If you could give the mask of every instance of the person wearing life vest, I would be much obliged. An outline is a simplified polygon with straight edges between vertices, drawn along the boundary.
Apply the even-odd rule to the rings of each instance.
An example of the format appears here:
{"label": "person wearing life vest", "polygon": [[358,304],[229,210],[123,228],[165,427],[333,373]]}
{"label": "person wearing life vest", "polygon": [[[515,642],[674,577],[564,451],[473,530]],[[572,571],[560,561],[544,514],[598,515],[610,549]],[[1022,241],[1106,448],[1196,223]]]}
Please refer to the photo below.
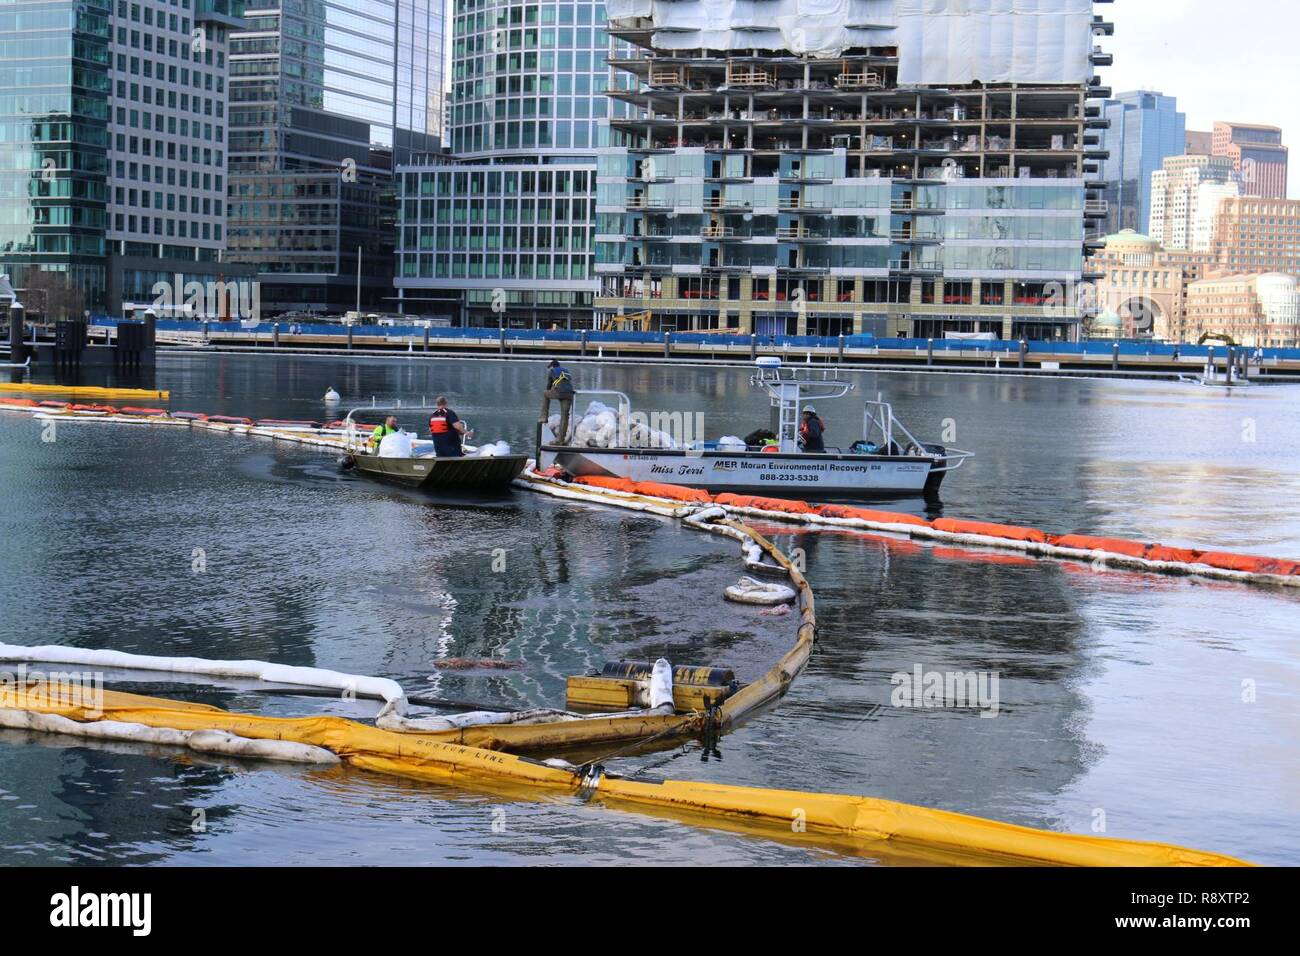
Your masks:
{"label": "person wearing life vest", "polygon": [[810,405],[804,407],[802,411],[802,419],[799,430],[803,451],[807,453],[822,453],[826,451],[824,440],[825,425],[816,413],[815,408]]}
{"label": "person wearing life vest", "polygon": [[463,457],[462,440],[467,433],[466,425],[448,405],[445,396],[439,395],[435,401],[436,407],[430,418],[430,430],[434,445],[436,457]]}
{"label": "person wearing life vest", "polygon": [[559,427],[556,433],[556,441],[561,444],[565,443],[568,437],[569,423],[575,390],[571,373],[554,359],[548,363],[546,384],[539,421],[545,423],[549,418],[549,408],[552,400],[558,401],[560,406],[560,416]]}
{"label": "person wearing life vest", "polygon": [[383,424],[375,427],[369,440],[372,453],[377,453],[382,439],[388,435],[398,433],[397,420],[395,416],[389,416]]}

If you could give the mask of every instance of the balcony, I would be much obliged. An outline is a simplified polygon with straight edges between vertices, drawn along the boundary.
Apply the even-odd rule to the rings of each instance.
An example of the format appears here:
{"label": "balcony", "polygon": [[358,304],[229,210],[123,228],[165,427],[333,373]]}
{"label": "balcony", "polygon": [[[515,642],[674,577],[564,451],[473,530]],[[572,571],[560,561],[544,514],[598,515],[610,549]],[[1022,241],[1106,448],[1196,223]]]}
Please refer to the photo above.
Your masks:
{"label": "balcony", "polygon": [[890,272],[908,275],[941,275],[943,270],[942,264],[938,262],[922,262],[913,260],[909,258],[898,260],[890,260],[889,267]]}
{"label": "balcony", "polygon": [[875,71],[866,71],[864,72],[844,72],[837,75],[835,79],[835,88],[847,90],[874,89],[883,89],[885,85],[883,76]]}
{"label": "balcony", "polygon": [[917,232],[907,229],[895,229],[890,231],[890,239],[895,242],[920,244],[927,243],[942,243],[942,237],[935,233],[927,233]]}
{"label": "balcony", "polygon": [[649,85],[654,88],[679,89],[687,86],[687,72],[685,67],[670,67],[652,66],[649,72]]}
{"label": "balcony", "polygon": [[735,228],[730,226],[706,226],[701,231],[701,238],[708,240],[721,240],[735,238]]}
{"label": "balcony", "polygon": [[739,210],[747,210],[751,208],[751,204],[748,200],[730,199],[726,197],[706,197],[703,202],[703,209],[713,211],[732,209]]}
{"label": "balcony", "polygon": [[644,195],[636,195],[628,198],[626,204],[626,209],[668,209],[672,208],[671,202],[666,199],[662,199]]}
{"label": "balcony", "polygon": [[726,76],[726,83],[728,87],[754,89],[771,89],[775,87],[775,77],[770,71],[743,64],[728,62]]}
{"label": "balcony", "polygon": [[1109,208],[1109,204],[1107,200],[1086,200],[1084,208],[1084,212],[1085,218],[1090,218],[1094,219],[1105,218],[1108,214]]}
{"label": "balcony", "polygon": [[812,211],[829,211],[831,207],[828,203],[811,201],[798,196],[788,196],[778,198],[778,208],[783,210]]}
{"label": "balcony", "polygon": [[802,227],[781,227],[776,230],[776,238],[781,241],[810,242],[824,242],[829,238],[825,233],[815,231]]}

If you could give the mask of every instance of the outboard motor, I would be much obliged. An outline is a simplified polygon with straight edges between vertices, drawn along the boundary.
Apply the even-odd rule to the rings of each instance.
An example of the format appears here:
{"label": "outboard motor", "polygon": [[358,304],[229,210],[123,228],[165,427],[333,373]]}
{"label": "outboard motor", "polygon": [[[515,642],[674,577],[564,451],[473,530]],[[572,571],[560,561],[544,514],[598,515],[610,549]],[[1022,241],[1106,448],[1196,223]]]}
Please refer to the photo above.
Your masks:
{"label": "outboard motor", "polygon": [[940,486],[947,472],[943,470],[947,465],[946,449],[943,445],[928,443],[924,443],[923,447],[926,452],[937,457],[928,476],[923,490],[926,497],[937,497]]}

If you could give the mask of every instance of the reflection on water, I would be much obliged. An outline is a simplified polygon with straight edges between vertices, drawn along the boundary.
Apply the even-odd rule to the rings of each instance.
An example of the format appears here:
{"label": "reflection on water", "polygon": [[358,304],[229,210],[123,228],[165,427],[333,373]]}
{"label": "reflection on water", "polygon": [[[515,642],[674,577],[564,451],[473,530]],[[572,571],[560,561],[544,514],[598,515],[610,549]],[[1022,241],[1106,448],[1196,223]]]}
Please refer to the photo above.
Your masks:
{"label": "reflection on water", "polygon": [[[727,665],[751,680],[790,646],[794,622],[720,600],[741,572],[731,545],[661,519],[517,494],[482,499],[432,498],[340,472],[328,454],[251,439],[173,430],[66,425],[49,446],[29,419],[0,415],[0,476],[8,493],[0,517],[0,641],[69,643],[150,653],[265,659],[395,677],[412,693],[510,706],[562,703],[565,678],[624,656]],[[703,762],[697,748],[615,762],[622,770],[743,784],[868,794],[1086,833],[1102,818],[1110,835],[1172,840],[1267,862],[1300,863],[1294,751],[1300,737],[1294,595],[835,533],[808,534],[772,526],[779,546],[804,549],[821,621],[819,650],[784,702],[722,741],[722,758]],[[566,801],[517,802],[336,770],[324,772],[8,733],[0,737],[0,847],[12,862],[349,863],[411,862],[818,862],[845,857],[790,841],[768,841]],[[1231,397],[1177,385],[859,373],[855,396],[820,409],[838,443],[860,427],[860,400],[883,391],[912,430],[935,436],[948,424],[979,457],[944,483],[945,514],[1300,557],[1297,391],[1270,387]],[[447,395],[481,437],[529,447],[543,363],[166,356],[157,374],[175,409],[286,418],[326,416],[318,398],[332,384],[348,402]],[[767,416],[743,370],[578,365],[580,385],[624,390],[642,410],[702,411],[710,434],[745,433]],[[893,708],[891,675],[924,670],[997,672],[1000,716],[984,720],[971,710]],[[211,691],[171,678],[137,688],[261,712],[373,714],[372,704],[265,695],[236,682]],[[441,671],[435,662],[448,657],[500,658],[518,669]],[[920,499],[885,506],[922,513]]]}

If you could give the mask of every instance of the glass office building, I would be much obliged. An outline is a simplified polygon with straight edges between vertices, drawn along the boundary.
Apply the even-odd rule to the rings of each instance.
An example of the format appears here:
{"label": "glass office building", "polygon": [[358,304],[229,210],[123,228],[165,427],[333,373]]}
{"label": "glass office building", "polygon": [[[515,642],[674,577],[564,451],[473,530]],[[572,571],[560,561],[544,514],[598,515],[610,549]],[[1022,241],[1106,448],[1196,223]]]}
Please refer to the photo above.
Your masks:
{"label": "glass office building", "polygon": [[59,274],[83,293],[87,310],[101,308],[107,300],[106,242],[109,91],[109,3],[34,0],[0,5],[0,268],[22,292],[35,269]]}
{"label": "glass office building", "polygon": [[453,155],[430,155],[402,168],[396,285],[403,312],[451,317],[460,324],[541,327],[590,325],[596,284],[593,269],[595,150],[607,143],[606,119],[612,104],[606,98],[608,46],[604,5],[590,0],[454,0],[449,142]]}
{"label": "glass office building", "polygon": [[1152,174],[1160,170],[1165,157],[1182,155],[1186,147],[1186,115],[1178,111],[1176,98],[1152,91],[1135,91],[1120,94],[1103,105],[1103,116],[1110,122],[1101,139],[1110,156],[1101,167],[1106,181],[1105,197],[1109,205],[1106,229],[1109,234],[1126,228],[1145,233],[1150,227]]}
{"label": "glass office building", "polygon": [[[0,7],[0,94],[4,133],[1,268],[10,273],[30,309],[43,313],[100,312],[115,314],[153,302],[155,282],[232,277],[241,270],[219,263],[225,240],[226,145],[226,48],[228,32],[240,23],[240,0],[106,0],[102,3],[13,3]],[[58,296],[58,307],[51,301],[53,278],[33,279],[32,267],[65,277],[78,296]]]}
{"label": "glass office building", "polygon": [[336,312],[354,308],[359,273],[362,309],[391,309],[395,201],[394,164],[407,156],[438,148],[442,119],[442,6],[439,0],[284,0],[249,4],[245,29],[232,36],[231,58],[229,260],[254,265],[261,276],[265,311],[310,310]]}
{"label": "glass office building", "polygon": [[243,0],[112,0],[109,78],[110,84],[107,247],[109,252],[109,310],[115,312],[149,307],[156,300],[156,282],[217,281],[217,278],[251,280],[252,270],[221,263],[226,241],[227,135],[227,59],[230,31],[240,26]]}

